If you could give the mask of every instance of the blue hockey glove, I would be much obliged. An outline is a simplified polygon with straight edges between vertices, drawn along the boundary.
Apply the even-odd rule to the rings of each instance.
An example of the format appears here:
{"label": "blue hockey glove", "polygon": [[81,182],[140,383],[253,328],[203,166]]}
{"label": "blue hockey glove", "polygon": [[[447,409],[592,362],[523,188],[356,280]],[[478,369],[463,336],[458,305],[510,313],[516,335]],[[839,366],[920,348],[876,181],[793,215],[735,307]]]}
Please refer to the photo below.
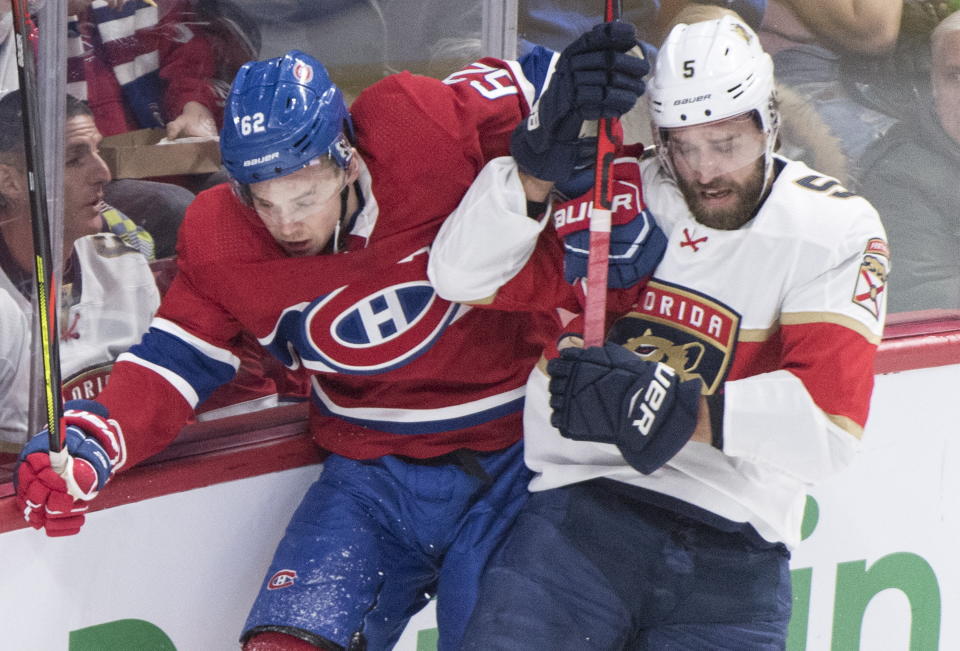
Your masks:
{"label": "blue hockey glove", "polygon": [[559,357],[548,362],[552,413],[551,422],[564,437],[575,440],[615,444],[628,463],[643,474],[652,473],[670,459],[687,443],[697,424],[701,383],[698,379],[681,382],[675,371],[665,364],[643,360],[620,345],[608,343],[601,347],[580,348],[570,347],[562,350]]}
{"label": "blue hockey glove", "polygon": [[522,170],[538,178],[555,182],[567,180],[578,165],[582,168],[591,150],[578,140],[583,121],[619,116],[631,109],[644,90],[643,78],[649,71],[648,60],[626,53],[638,44],[634,27],[625,21],[599,24],[565,48],[559,56],[550,84],[528,117],[514,129],[511,144],[511,153]]}
{"label": "blue hockey glove", "polygon": [[44,528],[49,536],[62,536],[77,533],[84,522],[84,513],[87,509],[86,502],[95,497],[112,475],[125,461],[126,455],[122,435],[116,422],[108,418],[107,409],[93,401],[75,400],[66,403],[64,412],[66,465],[58,474],[51,465],[48,433],[44,431],[33,437],[21,451],[14,472],[17,507],[22,510],[27,521],[36,529]]}
{"label": "blue hockey glove", "polygon": [[[663,256],[668,240],[643,202],[638,160],[631,158],[622,158],[617,160],[613,168],[615,178],[612,196],[613,209],[608,264],[608,287],[618,289],[631,287],[653,273]],[[555,207],[553,214],[555,230],[562,237],[564,245],[564,275],[567,282],[572,283],[587,276],[589,249],[589,218],[593,195],[591,191],[579,197]]]}

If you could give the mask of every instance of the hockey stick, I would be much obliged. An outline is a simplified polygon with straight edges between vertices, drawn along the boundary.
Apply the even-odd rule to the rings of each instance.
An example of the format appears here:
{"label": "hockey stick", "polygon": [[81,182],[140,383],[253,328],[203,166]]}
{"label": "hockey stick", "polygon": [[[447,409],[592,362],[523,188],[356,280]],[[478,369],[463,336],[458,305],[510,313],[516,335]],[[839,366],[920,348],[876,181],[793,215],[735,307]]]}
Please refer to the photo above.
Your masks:
{"label": "hockey stick", "polygon": [[58,339],[57,290],[51,245],[45,187],[43,161],[38,128],[36,89],[36,73],[33,47],[29,40],[30,26],[28,21],[29,11],[27,0],[12,0],[19,84],[22,107],[25,149],[32,228],[43,375],[44,400],[52,467],[59,473],[66,464],[66,452],[63,448],[64,434],[62,420],[63,410],[61,390],[61,377]]}
{"label": "hockey stick", "polygon": [[[589,232],[589,248],[586,287],[586,302],[584,312],[584,346],[602,346],[605,334],[606,300],[612,205],[612,167],[618,143],[614,132],[617,124],[617,118],[602,118],[598,121],[597,148],[593,200],[590,213]],[[620,20],[622,9],[620,0],[606,0],[604,22]]]}

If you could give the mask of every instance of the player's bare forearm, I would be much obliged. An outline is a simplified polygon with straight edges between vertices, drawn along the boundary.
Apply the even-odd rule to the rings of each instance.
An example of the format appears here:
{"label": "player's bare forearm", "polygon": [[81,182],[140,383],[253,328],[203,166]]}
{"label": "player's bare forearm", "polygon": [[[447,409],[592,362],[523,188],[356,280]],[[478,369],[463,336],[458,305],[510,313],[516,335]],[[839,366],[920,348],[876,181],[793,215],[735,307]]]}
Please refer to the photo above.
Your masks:
{"label": "player's bare forearm", "polygon": [[526,199],[533,202],[545,202],[553,187],[553,182],[537,178],[521,170],[518,170],[518,175],[525,193]]}

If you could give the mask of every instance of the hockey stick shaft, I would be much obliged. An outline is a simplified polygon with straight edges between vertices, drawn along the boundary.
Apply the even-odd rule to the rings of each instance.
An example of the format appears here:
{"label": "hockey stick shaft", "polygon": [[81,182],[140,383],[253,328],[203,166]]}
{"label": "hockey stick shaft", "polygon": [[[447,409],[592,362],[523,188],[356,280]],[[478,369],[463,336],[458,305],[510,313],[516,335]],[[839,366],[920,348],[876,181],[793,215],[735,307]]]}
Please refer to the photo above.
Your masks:
{"label": "hockey stick shaft", "polygon": [[[586,301],[584,311],[584,346],[602,346],[605,334],[607,282],[612,206],[612,168],[617,146],[616,133],[617,118],[601,118],[598,122],[597,155],[595,165],[595,174],[593,198],[590,215],[588,260],[586,286]],[[604,16],[605,23],[621,19],[621,0],[606,0]]]}
{"label": "hockey stick shaft", "polygon": [[38,119],[36,73],[34,53],[30,38],[29,10],[27,0],[12,0],[19,85],[22,108],[26,164],[32,228],[42,364],[44,402],[52,463],[57,471],[63,447],[61,378],[58,339],[57,291],[46,199],[43,160],[38,129]]}

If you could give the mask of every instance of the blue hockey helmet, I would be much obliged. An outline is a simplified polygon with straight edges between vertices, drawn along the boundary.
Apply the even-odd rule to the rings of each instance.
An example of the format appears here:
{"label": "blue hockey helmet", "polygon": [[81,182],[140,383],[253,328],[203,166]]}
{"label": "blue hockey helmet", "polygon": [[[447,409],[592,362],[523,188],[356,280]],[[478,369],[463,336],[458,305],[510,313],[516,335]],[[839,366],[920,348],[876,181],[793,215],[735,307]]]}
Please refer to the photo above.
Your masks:
{"label": "blue hockey helmet", "polygon": [[353,139],[352,123],[342,92],[331,80],[323,65],[310,55],[297,50],[292,50],[283,56],[244,64],[235,76],[226,104],[220,146],[223,165],[236,182],[243,184],[255,183],[290,174],[306,166],[319,157],[328,156],[342,169],[348,166],[353,153],[349,138]]}

